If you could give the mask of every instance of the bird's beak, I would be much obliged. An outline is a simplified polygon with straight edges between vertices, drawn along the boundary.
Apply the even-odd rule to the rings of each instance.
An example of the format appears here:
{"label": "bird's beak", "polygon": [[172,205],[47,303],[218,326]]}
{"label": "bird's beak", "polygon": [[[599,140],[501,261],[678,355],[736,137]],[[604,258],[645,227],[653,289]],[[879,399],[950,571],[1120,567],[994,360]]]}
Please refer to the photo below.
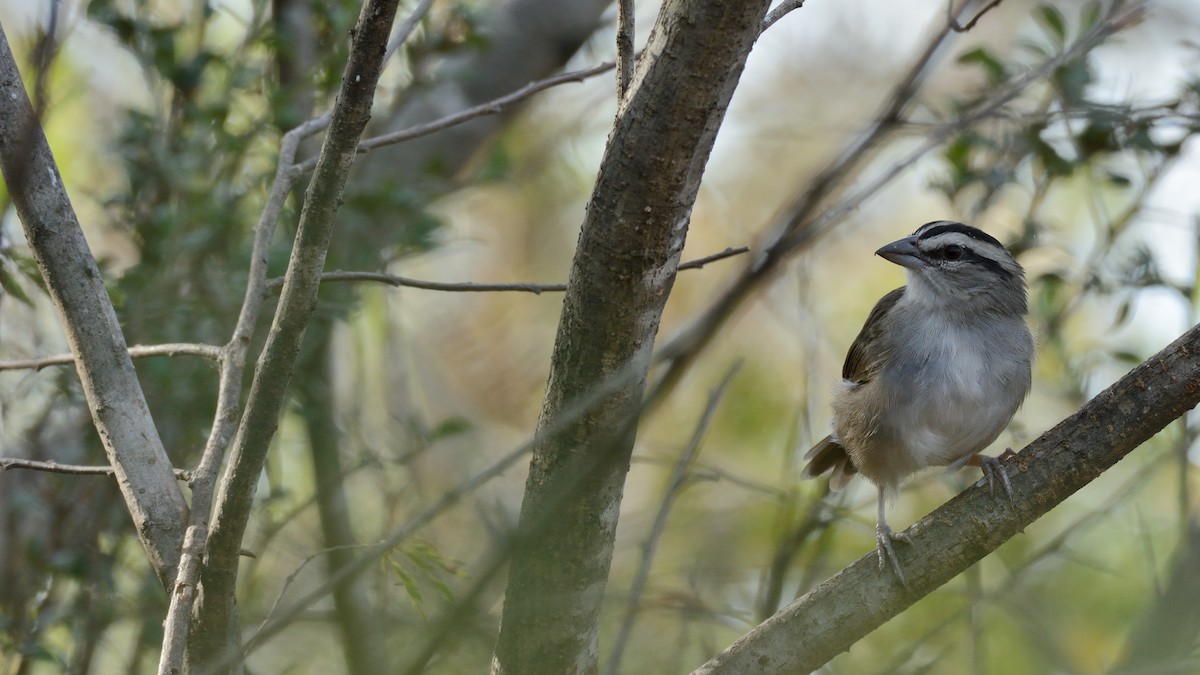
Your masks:
{"label": "bird's beak", "polygon": [[877,250],[876,254],[889,261],[908,269],[919,270],[927,264],[924,256],[917,247],[914,237],[908,237],[889,244]]}

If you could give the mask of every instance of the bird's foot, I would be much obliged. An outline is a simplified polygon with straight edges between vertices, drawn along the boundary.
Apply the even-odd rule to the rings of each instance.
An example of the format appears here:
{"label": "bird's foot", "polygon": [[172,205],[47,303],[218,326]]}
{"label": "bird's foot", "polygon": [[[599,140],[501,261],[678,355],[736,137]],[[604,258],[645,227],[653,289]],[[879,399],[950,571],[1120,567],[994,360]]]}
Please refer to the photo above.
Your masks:
{"label": "bird's foot", "polygon": [[904,533],[896,533],[884,522],[879,522],[876,527],[877,553],[879,561],[879,571],[883,571],[889,562],[894,572],[906,590],[911,590],[893,546],[893,541],[901,541],[911,546],[912,542],[910,536]]}
{"label": "bird's foot", "polygon": [[1013,493],[1011,483],[1003,462],[1017,455],[1010,449],[1006,449],[1000,456],[994,457],[986,455],[977,455],[973,458],[984,474],[977,485],[981,485],[986,482],[990,492],[994,494],[994,487],[997,476],[998,476],[1011,506],[1014,502]]}

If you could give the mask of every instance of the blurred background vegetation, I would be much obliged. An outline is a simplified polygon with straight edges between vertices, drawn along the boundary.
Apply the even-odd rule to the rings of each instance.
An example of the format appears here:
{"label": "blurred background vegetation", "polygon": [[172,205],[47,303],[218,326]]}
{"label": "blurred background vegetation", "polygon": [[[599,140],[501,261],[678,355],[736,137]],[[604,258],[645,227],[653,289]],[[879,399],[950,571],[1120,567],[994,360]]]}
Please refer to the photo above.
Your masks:
{"label": "blurred background vegetation", "polygon": [[[628,614],[630,591],[677,462],[712,390],[735,362],[741,362],[666,518],[619,673],[686,673],[806,589],[873,548],[873,491],[863,483],[829,496],[821,482],[799,482],[798,456],[827,432],[827,394],[847,348],[876,298],[903,282],[900,270],[872,256],[873,250],[936,218],[969,221],[1011,244],[1028,271],[1038,356],[1033,393],[992,452],[1021,447],[1196,321],[1200,196],[1199,5],[1187,0],[1157,0],[1138,22],[1034,84],[1004,108],[927,155],[807,249],[731,319],[664,406],[643,423],[628,480],[601,644],[602,668]],[[332,103],[357,2],[106,0],[52,3],[0,0],[0,18],[39,102],[51,144],[131,344],[227,341],[244,287],[251,230],[266,194],[281,133]],[[329,286],[295,385],[296,402],[282,422],[247,538],[239,598],[247,636],[367,543],[379,540],[526,439],[536,423],[560,302],[554,294],[449,293],[365,285]],[[1197,549],[1195,424],[1183,420],[953,583],[929,596],[828,665],[829,673],[1105,672],[1125,659],[1135,627],[1155,616],[1177,560]],[[472,136],[447,134],[373,151],[358,168],[342,212],[328,269],[379,270],[439,281],[563,281],[615,105],[611,74],[550,90]],[[757,242],[773,214],[869,122],[947,12],[943,2],[812,1],[763,34],[749,64],[709,164],[684,259]],[[111,479],[7,471],[0,478],[0,673],[147,673],[157,661],[165,606]],[[252,672],[369,672],[353,660],[355,617],[388,663],[404,662],[473,581],[473,572],[515,525],[525,473],[516,468],[489,482],[399,547],[346,594],[317,605],[252,655]],[[901,127],[844,189],[863,184],[920,144],[931,128],[1072,44],[1109,3],[1006,1],[940,50]],[[487,98],[498,83],[496,5],[439,0],[388,69],[375,116],[379,126],[411,124],[420,103],[449,114],[473,99],[439,101],[449,80]],[[0,372],[0,456],[100,465],[104,460],[72,369]],[[203,446],[215,402],[216,370],[208,361],[179,357],[140,360],[137,370],[175,466],[190,469]],[[29,358],[66,349],[2,190],[0,359]],[[430,672],[481,672],[494,644],[502,586],[494,583],[458,622]],[[694,317],[744,262],[734,259],[680,274],[663,322],[664,339]],[[906,527],[978,476],[966,471],[917,479],[891,509],[891,523]],[[542,76],[611,59],[612,16],[596,3],[596,19]],[[286,214],[272,263],[281,274],[297,213]],[[657,11],[653,3],[638,3],[640,39]]]}

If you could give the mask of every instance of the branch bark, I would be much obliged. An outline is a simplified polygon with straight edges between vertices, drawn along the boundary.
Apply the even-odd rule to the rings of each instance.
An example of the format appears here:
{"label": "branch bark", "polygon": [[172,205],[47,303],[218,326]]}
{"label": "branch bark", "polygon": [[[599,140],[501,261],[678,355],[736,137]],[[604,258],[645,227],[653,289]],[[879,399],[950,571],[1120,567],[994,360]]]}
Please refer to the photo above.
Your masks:
{"label": "branch bark", "polygon": [[240,545],[253,503],[254,492],[283,407],[305,329],[315,309],[320,280],[344,186],[362,134],[367,123],[398,2],[394,0],[368,0],[363,7],[354,31],[351,51],[320,157],[305,199],[278,309],[257,367],[243,416],[230,456],[229,468],[221,486],[201,578],[201,595],[187,656],[189,669],[196,671],[224,663],[227,648],[238,646],[235,588]]}
{"label": "branch bark", "polygon": [[1015,499],[1011,506],[981,486],[968,489],[906,531],[914,545],[898,547],[902,566],[909,571],[913,592],[908,594],[892,575],[879,573],[874,550],[823,583],[738,640],[693,674],[812,672],[930,592],[954,578],[1084,486],[1173,421],[1200,403],[1200,326],[1196,326],[1083,406],[1079,411],[1041,436],[1007,463]]}
{"label": "branch bark", "polygon": [[165,588],[171,583],[179,560],[187,505],[153,421],[125,343],[124,335],[95,261],[88,246],[44,134],[30,102],[2,27],[0,27],[0,167],[32,250],[66,334],[92,418],[153,569]]}
{"label": "branch bark", "polygon": [[[618,513],[652,349],[663,307],[673,283],[700,179],[719,127],[769,4],[766,0],[730,4],[708,0],[676,0],[664,4],[637,69],[606,149],[572,266],[552,360],[550,375],[520,518],[519,543],[512,562],[493,673],[587,673],[596,671],[599,610],[611,562]],[[622,369],[631,374],[589,412],[554,433],[546,433],[574,400]]]}

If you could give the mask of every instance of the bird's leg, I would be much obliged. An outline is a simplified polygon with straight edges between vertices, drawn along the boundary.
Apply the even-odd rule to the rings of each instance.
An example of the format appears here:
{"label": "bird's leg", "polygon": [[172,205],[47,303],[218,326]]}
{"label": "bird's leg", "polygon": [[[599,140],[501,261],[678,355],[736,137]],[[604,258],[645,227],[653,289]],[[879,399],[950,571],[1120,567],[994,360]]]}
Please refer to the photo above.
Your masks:
{"label": "bird's leg", "polygon": [[893,532],[886,522],[885,515],[885,492],[881,486],[878,490],[878,506],[876,531],[877,549],[880,572],[886,567],[886,561],[890,560],[891,566],[904,588],[910,590],[907,579],[900,565],[892,544],[893,541],[902,541],[912,546],[911,538],[906,534]]}
{"label": "bird's leg", "polygon": [[999,476],[1002,485],[1011,505],[1014,501],[1012,487],[1007,472],[1002,463],[1016,454],[1011,449],[1007,449],[997,457],[979,454],[974,455],[967,461],[968,465],[980,467],[984,475],[980,481],[979,485],[986,481],[990,491],[994,493],[995,476]]}

